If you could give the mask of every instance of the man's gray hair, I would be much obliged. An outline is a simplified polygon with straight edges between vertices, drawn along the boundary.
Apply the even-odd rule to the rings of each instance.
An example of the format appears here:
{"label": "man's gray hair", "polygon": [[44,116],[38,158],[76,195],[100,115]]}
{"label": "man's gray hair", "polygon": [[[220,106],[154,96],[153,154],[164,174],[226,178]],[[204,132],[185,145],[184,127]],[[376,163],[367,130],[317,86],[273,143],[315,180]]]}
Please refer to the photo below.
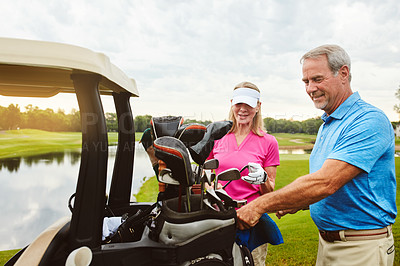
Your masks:
{"label": "man's gray hair", "polygon": [[322,55],[327,55],[328,65],[333,74],[336,76],[341,67],[345,65],[349,67],[349,83],[351,80],[351,61],[349,56],[344,49],[337,45],[324,45],[317,47],[304,54],[299,63],[303,63],[306,59],[318,57]]}

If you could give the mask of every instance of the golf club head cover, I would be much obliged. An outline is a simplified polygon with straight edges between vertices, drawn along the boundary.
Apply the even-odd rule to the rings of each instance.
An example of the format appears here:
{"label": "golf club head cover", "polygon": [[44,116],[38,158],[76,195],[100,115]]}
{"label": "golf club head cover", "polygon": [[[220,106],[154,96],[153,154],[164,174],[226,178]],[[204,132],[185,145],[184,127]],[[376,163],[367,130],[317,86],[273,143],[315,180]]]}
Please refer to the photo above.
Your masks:
{"label": "golf club head cover", "polygon": [[191,165],[189,154],[183,142],[173,137],[165,136],[156,139],[153,144],[155,152],[155,156],[166,163],[167,168],[171,169],[172,174],[172,178],[178,181],[181,186],[186,187],[190,186],[194,184],[194,176]]}
{"label": "golf club head cover", "polygon": [[214,145],[214,141],[220,139],[228,133],[232,126],[232,121],[220,121],[211,123],[207,126],[207,130],[204,135],[201,141],[194,145],[188,148],[188,149],[193,160],[199,165],[203,165],[205,161],[208,157],[212,150]]}
{"label": "golf club head cover", "polygon": [[174,136],[175,133],[178,129],[183,123],[183,118],[180,116],[163,116],[161,117],[152,117],[151,121],[150,121],[152,128],[152,130],[153,138],[156,139],[163,136]]}
{"label": "golf club head cover", "polygon": [[179,127],[177,131],[175,132],[174,137],[182,141],[185,145],[187,147],[193,146],[203,139],[207,129],[204,125],[195,123],[190,123],[192,124],[185,124]]}
{"label": "golf club head cover", "polygon": [[259,185],[265,183],[268,179],[268,175],[265,171],[260,164],[256,163],[249,162],[247,166],[248,168],[248,176],[242,176],[241,179],[251,184],[254,184]]}
{"label": "golf club head cover", "polygon": [[151,133],[151,129],[149,128],[147,128],[143,133],[141,138],[139,142],[140,143],[141,143],[146,151],[151,145],[152,147],[153,142],[153,138]]}

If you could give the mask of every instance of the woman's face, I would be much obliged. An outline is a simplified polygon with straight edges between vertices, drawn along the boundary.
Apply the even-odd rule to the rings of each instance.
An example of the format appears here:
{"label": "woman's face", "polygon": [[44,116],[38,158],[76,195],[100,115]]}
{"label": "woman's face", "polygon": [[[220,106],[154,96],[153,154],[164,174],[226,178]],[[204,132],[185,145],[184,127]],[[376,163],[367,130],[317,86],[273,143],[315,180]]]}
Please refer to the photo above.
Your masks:
{"label": "woman's face", "polygon": [[259,109],[260,104],[259,102],[255,108],[254,108],[244,103],[239,103],[232,106],[232,110],[238,126],[251,126],[254,117],[258,111]]}

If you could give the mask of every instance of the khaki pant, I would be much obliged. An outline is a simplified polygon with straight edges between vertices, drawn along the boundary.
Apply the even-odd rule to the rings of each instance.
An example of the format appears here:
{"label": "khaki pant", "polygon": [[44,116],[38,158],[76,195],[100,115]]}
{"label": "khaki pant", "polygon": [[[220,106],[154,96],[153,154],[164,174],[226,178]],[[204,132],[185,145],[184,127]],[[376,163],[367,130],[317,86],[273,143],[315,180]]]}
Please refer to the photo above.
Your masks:
{"label": "khaki pant", "polygon": [[254,265],[257,266],[265,266],[265,262],[267,254],[267,247],[268,249],[267,243],[263,244],[264,245],[259,246],[251,252],[254,261]]}
{"label": "khaki pant", "polygon": [[328,242],[324,240],[319,235],[319,244],[316,265],[319,266],[348,266],[352,265],[357,266],[361,265],[364,266],[389,266],[393,265],[395,252],[393,234],[384,238],[372,240],[348,241],[342,241]]}

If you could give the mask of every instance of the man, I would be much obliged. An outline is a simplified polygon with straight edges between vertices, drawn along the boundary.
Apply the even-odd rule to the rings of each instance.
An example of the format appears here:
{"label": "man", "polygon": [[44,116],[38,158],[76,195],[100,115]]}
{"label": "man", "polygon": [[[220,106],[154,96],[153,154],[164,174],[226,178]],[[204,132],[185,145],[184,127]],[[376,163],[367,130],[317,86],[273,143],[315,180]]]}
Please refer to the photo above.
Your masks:
{"label": "man", "polygon": [[397,210],[395,201],[396,195],[396,185],[394,159],[394,132],[390,122],[383,112],[362,100],[357,92],[353,93],[351,89],[350,58],[342,48],[336,45],[324,45],[311,50],[302,57],[303,69],[303,80],[308,94],[316,107],[325,111],[322,117],[324,124],[320,127],[314,148],[310,157],[310,174],[300,177],[282,189],[264,195],[238,210],[238,227],[242,229],[254,226],[263,212],[277,212],[278,218],[288,213],[294,213],[298,210],[310,207],[310,214],[320,232],[316,265],[392,265],[394,258],[394,243],[391,227],[395,220]]}

